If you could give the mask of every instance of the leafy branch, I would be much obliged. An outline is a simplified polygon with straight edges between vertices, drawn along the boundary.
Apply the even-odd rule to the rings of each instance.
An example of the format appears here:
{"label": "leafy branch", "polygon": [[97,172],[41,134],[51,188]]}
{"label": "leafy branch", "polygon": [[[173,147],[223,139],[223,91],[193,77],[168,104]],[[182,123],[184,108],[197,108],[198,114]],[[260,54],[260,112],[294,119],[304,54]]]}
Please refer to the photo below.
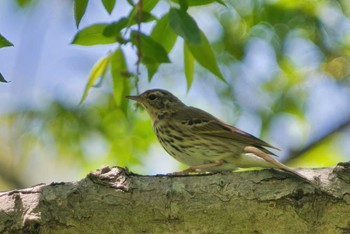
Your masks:
{"label": "leafy branch", "polygon": [[[210,0],[202,1],[189,0],[185,1],[172,1],[174,6],[170,6],[168,11],[163,14],[159,19],[152,14],[152,10],[158,4],[159,0],[150,0],[144,1],[140,0],[136,3],[128,0],[131,10],[127,17],[120,18],[115,22],[94,24],[86,27],[78,31],[73,40],[72,44],[87,46],[106,44],[113,44],[118,46],[98,61],[92,69],[82,97],[80,103],[84,102],[90,89],[98,79],[104,75],[108,69],[112,70],[113,91],[118,107],[125,106],[126,100],[120,97],[130,93],[133,79],[135,87],[138,93],[138,84],[140,72],[140,65],[143,64],[147,68],[148,82],[152,79],[161,64],[170,63],[169,54],[173,48],[178,37],[179,36],[183,38],[185,78],[186,77],[188,89],[190,88],[193,80],[194,70],[194,62],[196,61],[205,68],[221,80],[226,81],[220,70],[212,48],[205,34],[201,31],[196,22],[187,11],[189,7],[208,4],[221,1]],[[125,60],[124,51],[124,47],[130,43],[136,50],[137,59],[136,66],[136,74],[133,74],[132,67],[128,66]],[[75,0],[75,21],[78,28],[81,20],[84,15],[88,4],[88,0]],[[102,2],[107,13],[111,14],[115,6],[116,0],[103,0]],[[153,29],[147,34],[142,31],[142,24],[150,23],[155,22]]]}

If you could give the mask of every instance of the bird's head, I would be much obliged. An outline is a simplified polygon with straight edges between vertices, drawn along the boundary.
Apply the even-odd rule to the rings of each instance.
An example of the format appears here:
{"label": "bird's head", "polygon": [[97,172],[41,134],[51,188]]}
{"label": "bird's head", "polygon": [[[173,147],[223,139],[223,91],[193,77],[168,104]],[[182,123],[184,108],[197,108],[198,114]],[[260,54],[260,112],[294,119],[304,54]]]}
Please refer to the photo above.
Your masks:
{"label": "bird's head", "polygon": [[144,106],[147,111],[152,119],[153,121],[158,115],[169,114],[174,112],[179,108],[185,106],[178,98],[171,93],[165,90],[159,89],[151,89],[153,90],[148,90],[141,94],[136,96],[127,96],[127,98],[136,101]]}

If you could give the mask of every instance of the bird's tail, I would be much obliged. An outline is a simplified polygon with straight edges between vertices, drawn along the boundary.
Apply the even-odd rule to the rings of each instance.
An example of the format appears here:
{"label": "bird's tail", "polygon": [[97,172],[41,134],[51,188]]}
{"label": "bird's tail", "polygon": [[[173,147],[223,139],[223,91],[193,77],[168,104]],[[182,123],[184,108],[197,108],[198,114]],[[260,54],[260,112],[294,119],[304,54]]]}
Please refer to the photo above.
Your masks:
{"label": "bird's tail", "polygon": [[316,183],[313,181],[312,181],[300,173],[293,169],[285,165],[278,161],[273,157],[269,155],[261,150],[253,146],[248,146],[244,148],[244,151],[247,153],[251,153],[263,159],[271,164],[277,168],[285,171],[296,176],[309,183],[314,184]]}

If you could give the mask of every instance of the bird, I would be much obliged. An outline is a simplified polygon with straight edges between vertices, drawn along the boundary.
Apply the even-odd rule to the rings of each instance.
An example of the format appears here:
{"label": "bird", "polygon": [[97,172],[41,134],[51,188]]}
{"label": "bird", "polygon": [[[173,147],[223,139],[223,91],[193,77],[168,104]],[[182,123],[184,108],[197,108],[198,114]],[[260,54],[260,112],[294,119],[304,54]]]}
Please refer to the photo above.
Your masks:
{"label": "bird", "polygon": [[186,105],[170,92],[162,89],[150,89],[138,95],[132,96],[126,96],[126,98],[133,100],[142,105],[148,113],[153,123],[153,128],[158,140],[167,153],[180,162],[190,167],[184,170],[172,173],[174,175],[183,175],[195,172],[203,173],[212,172],[234,171],[238,169],[255,167],[268,168],[277,168],[307,180],[302,174],[278,161],[276,155],[270,150],[275,149],[279,149],[256,137],[222,121],[204,110]]}

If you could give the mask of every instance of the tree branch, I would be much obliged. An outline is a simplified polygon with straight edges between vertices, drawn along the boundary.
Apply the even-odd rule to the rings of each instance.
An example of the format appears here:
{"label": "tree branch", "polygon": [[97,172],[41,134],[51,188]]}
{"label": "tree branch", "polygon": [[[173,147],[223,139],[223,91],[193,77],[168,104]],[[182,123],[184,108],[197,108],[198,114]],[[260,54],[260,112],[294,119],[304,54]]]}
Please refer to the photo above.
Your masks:
{"label": "tree branch", "polygon": [[142,176],[133,174],[122,168],[105,168],[91,173],[83,180],[76,182],[41,184],[25,189],[0,193],[0,233],[163,233],[270,233],[331,233],[348,232],[350,228],[349,216],[350,204],[350,170],[346,163],[333,168],[313,169],[299,169],[298,171],[309,178],[317,178],[322,191],[285,173],[274,170],[266,170],[219,174],[179,176]]}

